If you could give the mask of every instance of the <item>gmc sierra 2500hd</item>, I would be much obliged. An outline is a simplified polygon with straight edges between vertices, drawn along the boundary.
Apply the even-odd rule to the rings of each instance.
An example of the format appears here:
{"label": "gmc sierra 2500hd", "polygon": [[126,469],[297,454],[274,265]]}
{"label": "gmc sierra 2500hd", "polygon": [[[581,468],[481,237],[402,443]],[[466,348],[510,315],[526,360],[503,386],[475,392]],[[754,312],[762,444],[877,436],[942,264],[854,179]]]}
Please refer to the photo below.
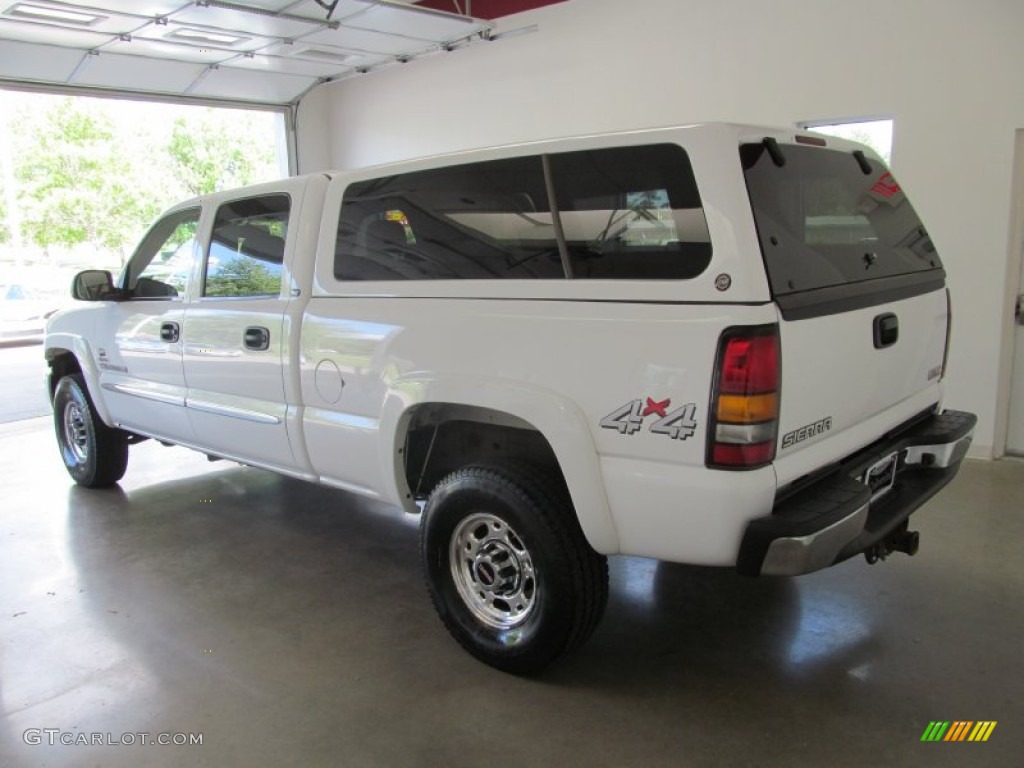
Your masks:
{"label": "gmc sierra 2500hd", "polygon": [[70,476],[85,487],[113,484],[124,475],[130,445],[147,437],[395,503],[421,516],[421,561],[433,602],[454,638],[483,662],[515,673],[535,672],[585,641],[600,621],[608,595],[606,555],[624,554],[735,568],[748,575],[807,573],[864,553],[870,562],[919,545],[907,518],[955,475],[972,437],[975,416],[941,408],[951,317],[943,267],[928,234],[890,170],[865,146],[806,133],[726,124],[709,124],[521,144],[342,173],[319,173],[191,200],[174,207],[155,223],[119,277],[92,270],[78,274],[71,291],[82,304],[51,319],[45,342],[57,440]]}

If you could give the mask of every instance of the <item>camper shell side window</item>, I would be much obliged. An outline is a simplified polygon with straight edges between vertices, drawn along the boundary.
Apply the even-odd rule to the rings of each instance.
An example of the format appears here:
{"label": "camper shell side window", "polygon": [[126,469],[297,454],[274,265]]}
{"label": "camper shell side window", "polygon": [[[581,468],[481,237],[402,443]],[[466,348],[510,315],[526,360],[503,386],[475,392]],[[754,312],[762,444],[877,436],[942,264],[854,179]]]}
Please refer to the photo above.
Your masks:
{"label": "camper shell side window", "polygon": [[672,143],[509,158],[407,173],[354,183],[347,188],[342,204],[335,249],[334,276],[340,280],[566,279],[562,252],[564,247],[574,279],[688,280],[704,272],[711,259],[710,236],[689,158],[682,148]]}

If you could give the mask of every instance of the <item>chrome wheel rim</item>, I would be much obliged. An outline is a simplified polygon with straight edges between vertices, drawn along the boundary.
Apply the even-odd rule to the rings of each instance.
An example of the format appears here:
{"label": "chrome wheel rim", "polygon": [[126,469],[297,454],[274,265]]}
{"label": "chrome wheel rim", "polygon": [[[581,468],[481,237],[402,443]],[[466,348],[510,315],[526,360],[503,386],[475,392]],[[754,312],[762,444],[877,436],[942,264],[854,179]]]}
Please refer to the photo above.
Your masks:
{"label": "chrome wheel rim", "polygon": [[74,457],[78,462],[85,462],[88,457],[88,433],[83,411],[79,404],[73,401],[66,403],[63,414],[63,421],[64,441]]}
{"label": "chrome wheel rim", "polygon": [[504,630],[513,628],[525,622],[536,606],[538,590],[537,575],[529,552],[518,534],[501,518],[489,513],[475,513],[462,520],[452,534],[450,545],[450,563],[453,580],[461,598],[475,618],[490,628]]}

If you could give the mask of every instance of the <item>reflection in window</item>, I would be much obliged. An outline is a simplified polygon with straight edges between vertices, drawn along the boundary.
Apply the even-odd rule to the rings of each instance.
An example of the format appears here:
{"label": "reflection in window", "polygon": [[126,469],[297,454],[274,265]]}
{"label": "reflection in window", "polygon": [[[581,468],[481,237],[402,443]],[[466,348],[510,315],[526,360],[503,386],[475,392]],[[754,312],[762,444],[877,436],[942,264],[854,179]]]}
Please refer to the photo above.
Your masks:
{"label": "reflection in window", "polygon": [[711,243],[699,194],[687,154],[679,146],[664,144],[566,153],[552,156],[552,166],[560,213],[575,277],[615,279],[687,279],[703,273],[711,259]]}
{"label": "reflection in window", "polygon": [[195,240],[200,211],[196,208],[171,214],[157,223],[150,231],[129,263],[125,287],[132,291],[133,298],[144,299],[172,298],[184,293],[194,258]]}
{"label": "reflection in window", "polygon": [[346,191],[339,221],[334,274],[342,280],[479,279],[562,277],[562,270],[539,157],[500,160],[418,172],[352,184]]}
{"label": "reflection in window", "polygon": [[391,210],[383,213],[383,219],[390,222],[396,222],[402,227],[406,243],[410,245],[415,245],[417,241],[408,219],[402,210]]}
{"label": "reflection in window", "polygon": [[928,234],[893,174],[875,160],[866,159],[866,170],[850,152],[788,144],[782,150],[787,161],[780,167],[771,159],[763,143],[742,145],[740,155],[771,285],[776,295],[941,269],[941,262]]}
{"label": "reflection in window", "polygon": [[[344,280],[473,279],[554,279],[565,277],[540,155],[477,163],[406,174],[351,184],[344,194],[335,253],[335,277]],[[710,238],[687,154],[676,145],[651,145],[550,155],[553,185],[558,196],[559,216],[575,278],[684,279],[700,274],[710,261]]]}
{"label": "reflection in window", "polygon": [[218,209],[206,263],[204,296],[223,297],[279,295],[280,291],[281,275],[290,203],[286,194],[234,201],[223,205]]}

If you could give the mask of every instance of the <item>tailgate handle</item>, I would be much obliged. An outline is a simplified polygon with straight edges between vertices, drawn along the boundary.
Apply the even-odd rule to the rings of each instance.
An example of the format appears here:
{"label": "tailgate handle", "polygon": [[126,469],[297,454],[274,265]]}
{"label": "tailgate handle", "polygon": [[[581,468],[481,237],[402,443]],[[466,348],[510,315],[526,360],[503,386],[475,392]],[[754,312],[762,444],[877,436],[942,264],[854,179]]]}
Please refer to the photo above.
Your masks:
{"label": "tailgate handle", "polygon": [[898,320],[896,315],[892,313],[887,313],[875,317],[873,325],[874,347],[880,349],[891,346],[897,342],[899,333]]}

